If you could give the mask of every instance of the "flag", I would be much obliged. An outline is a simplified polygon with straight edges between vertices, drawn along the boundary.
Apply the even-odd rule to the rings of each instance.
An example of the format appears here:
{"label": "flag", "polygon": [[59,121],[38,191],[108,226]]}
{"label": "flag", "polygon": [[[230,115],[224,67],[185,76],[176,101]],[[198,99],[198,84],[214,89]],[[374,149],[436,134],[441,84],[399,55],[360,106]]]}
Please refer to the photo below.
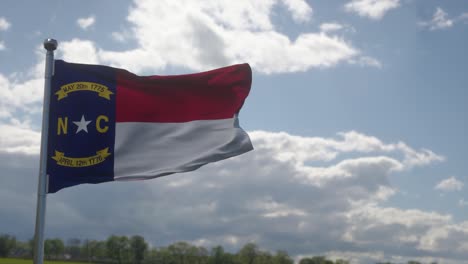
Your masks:
{"label": "flag", "polygon": [[85,183],[100,183],[109,181],[138,180],[149,179],[180,172],[192,171],[208,163],[221,160],[244,153],[253,149],[248,134],[239,127],[238,114],[250,90],[251,82],[251,70],[248,64],[240,64],[201,73],[167,76],[138,76],[125,70],[106,66],[69,63],[56,59],[51,91],[47,155],[48,193],[54,193],[63,188]]}

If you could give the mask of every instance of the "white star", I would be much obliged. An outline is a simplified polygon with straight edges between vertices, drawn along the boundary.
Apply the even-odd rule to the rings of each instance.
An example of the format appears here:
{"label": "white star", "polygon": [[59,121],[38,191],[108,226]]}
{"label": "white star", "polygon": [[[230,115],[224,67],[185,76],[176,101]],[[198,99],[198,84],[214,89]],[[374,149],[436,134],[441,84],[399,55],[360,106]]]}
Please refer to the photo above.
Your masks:
{"label": "white star", "polygon": [[79,131],[83,130],[87,133],[88,133],[87,129],[87,125],[92,121],[86,121],[84,116],[83,114],[80,121],[73,121],[74,124],[78,126],[76,133],[81,132]]}

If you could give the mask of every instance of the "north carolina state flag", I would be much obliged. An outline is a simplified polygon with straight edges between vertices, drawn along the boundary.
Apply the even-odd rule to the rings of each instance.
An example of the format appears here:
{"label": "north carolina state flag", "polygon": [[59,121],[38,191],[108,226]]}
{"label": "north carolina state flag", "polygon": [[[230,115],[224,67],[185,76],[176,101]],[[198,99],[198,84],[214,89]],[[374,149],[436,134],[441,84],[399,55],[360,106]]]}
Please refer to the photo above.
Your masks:
{"label": "north carolina state flag", "polygon": [[56,60],[55,65],[50,102],[49,129],[47,153],[48,157],[47,170],[49,177],[48,193],[53,193],[63,188],[84,183],[98,183],[110,181],[150,179],[174,173],[194,170],[206,164],[242,154],[253,149],[248,135],[239,126],[237,115],[250,91],[251,81],[251,70],[248,64],[241,64],[195,74],[168,76],[138,76],[125,70],[105,66],[77,64]]}

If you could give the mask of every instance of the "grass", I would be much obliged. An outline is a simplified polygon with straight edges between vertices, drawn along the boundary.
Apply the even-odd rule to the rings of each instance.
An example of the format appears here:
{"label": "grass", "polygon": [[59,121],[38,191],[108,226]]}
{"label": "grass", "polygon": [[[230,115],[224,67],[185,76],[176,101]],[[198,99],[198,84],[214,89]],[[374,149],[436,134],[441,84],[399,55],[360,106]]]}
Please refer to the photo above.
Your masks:
{"label": "grass", "polygon": [[[0,264],[32,264],[33,262],[33,260],[29,259],[23,259],[5,258],[0,258]],[[46,261],[48,260],[44,261],[44,264],[84,264],[88,262],[77,262],[59,261]]]}

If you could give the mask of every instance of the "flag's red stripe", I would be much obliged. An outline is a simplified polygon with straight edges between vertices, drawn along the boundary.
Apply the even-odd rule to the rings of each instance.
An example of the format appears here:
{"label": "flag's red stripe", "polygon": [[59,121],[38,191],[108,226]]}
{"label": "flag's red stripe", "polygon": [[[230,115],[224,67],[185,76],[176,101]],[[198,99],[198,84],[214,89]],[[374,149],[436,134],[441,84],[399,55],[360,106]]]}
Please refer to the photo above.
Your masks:
{"label": "flag's red stripe", "polygon": [[116,122],[185,122],[197,120],[210,120],[232,118],[240,109],[250,90],[251,82],[251,70],[248,64],[240,64],[205,72],[185,75],[165,76],[150,76],[142,77],[123,70],[117,72],[116,115]]}

